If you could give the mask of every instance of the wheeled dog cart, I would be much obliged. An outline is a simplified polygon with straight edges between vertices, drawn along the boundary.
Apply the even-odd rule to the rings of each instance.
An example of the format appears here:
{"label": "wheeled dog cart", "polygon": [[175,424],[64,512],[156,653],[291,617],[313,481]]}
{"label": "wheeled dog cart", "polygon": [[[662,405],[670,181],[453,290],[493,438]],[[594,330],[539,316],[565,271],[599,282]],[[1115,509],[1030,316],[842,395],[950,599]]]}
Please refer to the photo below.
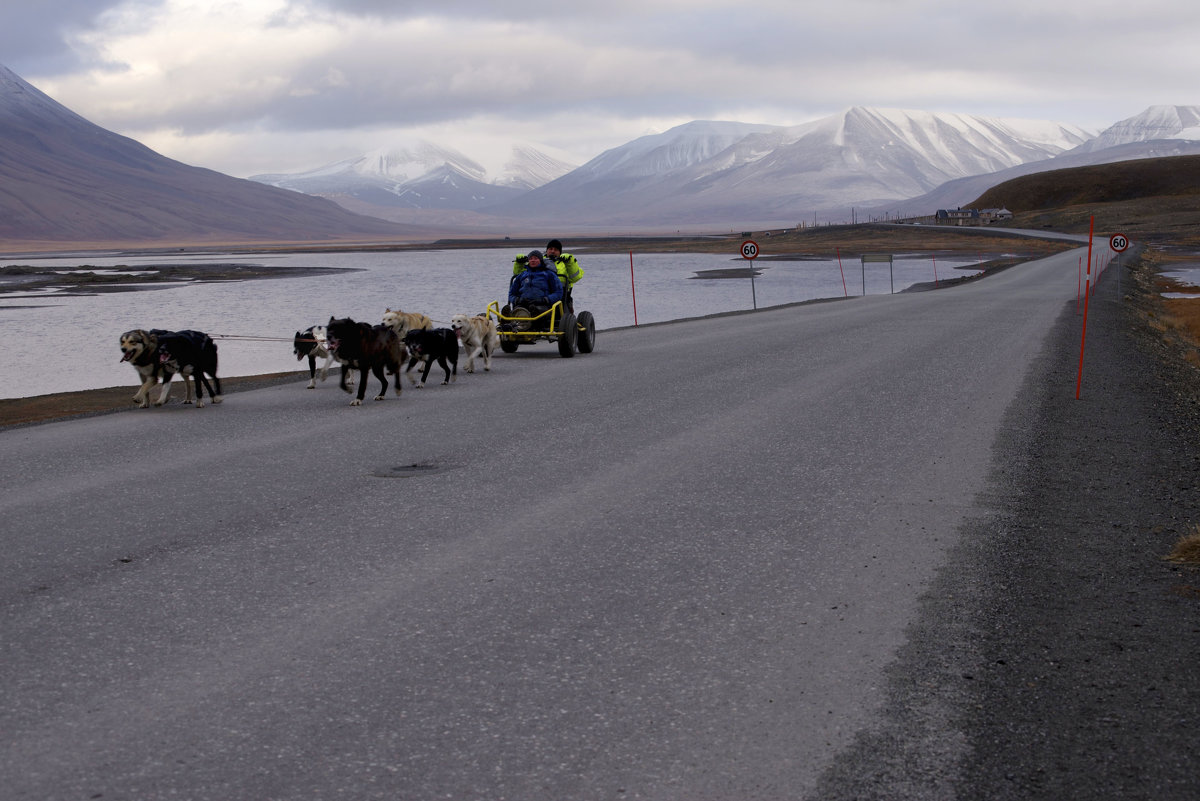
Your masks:
{"label": "wheeled dog cart", "polygon": [[560,355],[564,357],[572,357],[577,353],[592,353],[595,345],[595,325],[593,315],[588,311],[582,311],[577,315],[567,311],[562,301],[557,301],[544,311],[533,310],[520,306],[501,308],[498,301],[493,301],[487,308],[487,317],[495,319],[500,340],[500,347],[506,353],[515,353],[520,345],[545,340],[557,342]]}

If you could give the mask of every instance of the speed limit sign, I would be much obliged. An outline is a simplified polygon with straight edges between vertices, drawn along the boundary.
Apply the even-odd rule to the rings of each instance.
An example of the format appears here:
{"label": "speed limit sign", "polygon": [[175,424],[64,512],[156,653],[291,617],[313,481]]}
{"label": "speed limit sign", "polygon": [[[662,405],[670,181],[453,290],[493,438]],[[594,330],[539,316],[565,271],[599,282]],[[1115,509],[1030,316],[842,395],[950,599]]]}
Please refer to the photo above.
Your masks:
{"label": "speed limit sign", "polygon": [[758,254],[759,250],[758,244],[752,240],[747,240],[742,243],[741,250],[743,258],[751,260],[755,259]]}
{"label": "speed limit sign", "polygon": [[1126,250],[1129,246],[1129,242],[1126,236],[1122,234],[1113,234],[1110,239],[1110,248],[1115,252],[1120,253]]}

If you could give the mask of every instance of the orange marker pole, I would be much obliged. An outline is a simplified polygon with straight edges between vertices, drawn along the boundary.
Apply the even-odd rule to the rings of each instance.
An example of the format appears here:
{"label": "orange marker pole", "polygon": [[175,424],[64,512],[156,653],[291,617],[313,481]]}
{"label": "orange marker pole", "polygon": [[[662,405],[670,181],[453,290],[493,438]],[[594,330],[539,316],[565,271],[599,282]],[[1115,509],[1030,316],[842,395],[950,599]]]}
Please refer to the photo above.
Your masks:
{"label": "orange marker pole", "polygon": [[1084,354],[1084,347],[1086,339],[1086,328],[1088,312],[1088,297],[1090,293],[1090,284],[1092,249],[1092,239],[1094,228],[1094,215],[1090,218],[1089,229],[1089,236],[1088,259],[1089,263],[1088,272],[1087,283],[1084,294],[1084,307],[1080,354],[1076,392],[1076,399],[1080,399]]}

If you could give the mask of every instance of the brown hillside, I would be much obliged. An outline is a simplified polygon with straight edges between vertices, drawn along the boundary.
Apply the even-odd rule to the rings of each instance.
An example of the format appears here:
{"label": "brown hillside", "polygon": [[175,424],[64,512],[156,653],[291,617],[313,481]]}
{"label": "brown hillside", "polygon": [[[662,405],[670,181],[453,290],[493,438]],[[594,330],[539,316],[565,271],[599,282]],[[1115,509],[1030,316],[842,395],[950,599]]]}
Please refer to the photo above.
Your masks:
{"label": "brown hillside", "polygon": [[1015,213],[1040,209],[1057,208],[1087,204],[1119,202],[1149,197],[1200,195],[1200,156],[1179,156],[1165,158],[1143,159],[1038,173],[1009,180],[985,192],[972,206],[976,208],[1007,208]]}
{"label": "brown hillside", "polygon": [[1125,232],[1135,240],[1197,245],[1200,239],[1200,156],[1179,156],[1135,160],[1045,172],[1016,178],[993,187],[968,206],[975,208],[1007,208],[1014,213],[1013,227],[1037,229],[1046,228],[1086,233],[1093,215],[1097,232]]}
{"label": "brown hillside", "polygon": [[331,201],[235,178],[168,159],[131,139],[106,130],[71,112],[0,65],[0,247],[20,249],[46,244],[62,246],[66,243],[150,244],[163,243],[370,241],[398,239],[412,232],[407,227],[347,211]]}

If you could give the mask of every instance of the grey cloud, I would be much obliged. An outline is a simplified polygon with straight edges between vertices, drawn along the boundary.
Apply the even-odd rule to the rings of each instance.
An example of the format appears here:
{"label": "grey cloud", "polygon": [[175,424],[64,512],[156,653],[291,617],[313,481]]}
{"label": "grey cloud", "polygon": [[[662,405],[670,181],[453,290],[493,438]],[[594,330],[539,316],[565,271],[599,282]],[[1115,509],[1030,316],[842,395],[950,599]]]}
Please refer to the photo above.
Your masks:
{"label": "grey cloud", "polygon": [[[550,18],[588,16],[588,4],[546,0],[511,0],[501,3],[490,0],[402,0],[398,3],[391,0],[292,0],[288,6],[295,10],[323,10],[331,13],[394,19],[404,19],[421,16],[433,16],[445,18],[468,18],[474,20],[514,20],[526,19],[533,22]],[[606,6],[610,8],[624,5],[627,0],[612,0]]]}
{"label": "grey cloud", "polygon": [[[185,134],[196,134],[218,129],[258,126],[275,130],[315,131],[333,128],[416,126],[490,115],[534,119],[553,110],[572,109],[583,115],[623,116],[693,114],[704,116],[720,105],[720,96],[712,94],[711,87],[701,91],[685,91],[672,82],[635,82],[635,74],[628,74],[624,91],[604,93],[596,86],[583,86],[568,73],[532,75],[514,80],[512,86],[460,78],[451,65],[440,65],[435,73],[429,62],[398,64],[385,68],[369,57],[356,63],[348,59],[338,62],[338,75],[345,79],[333,83],[327,79],[328,65],[314,64],[290,76],[288,87],[269,98],[242,98],[234,88],[215,87],[205,102],[193,97],[186,106],[143,106],[141,116],[126,115],[123,124],[135,128],[177,127]],[[489,72],[486,62],[475,68],[481,73]]]}
{"label": "grey cloud", "polygon": [[121,4],[121,0],[40,0],[36,2],[14,0],[0,4],[0,52],[3,56],[5,65],[19,73],[59,72],[68,71],[89,61],[89,55],[75,51],[69,43],[68,36],[73,32],[92,28],[97,18],[109,9]]}
{"label": "grey cloud", "polygon": [[500,2],[493,0],[292,0],[289,5],[296,8],[320,8],[335,12],[396,18],[405,18],[424,15],[451,16],[469,15],[476,18],[526,19],[532,22],[552,16],[566,15],[573,16],[587,15],[591,12],[606,13],[625,7],[636,7],[644,4],[631,0],[605,0],[589,2],[582,0],[507,0]]}
{"label": "grey cloud", "polygon": [[[320,52],[304,64],[278,76],[247,75],[248,82],[279,84],[269,96],[260,91],[241,93],[239,85],[214,85],[202,62],[176,71],[172,79],[180,86],[194,87],[179,104],[164,98],[123,111],[122,125],[135,130],[174,127],[189,135],[230,127],[309,131],[366,127],[418,126],[488,115],[533,118],[552,109],[615,118],[678,116],[710,117],[763,91],[763,79],[754,84],[744,76],[754,71],[744,65],[718,63],[707,54],[697,56],[682,48],[653,47],[626,41],[596,44],[595,39],[570,43],[566,53],[549,53],[540,45],[548,29],[531,27],[509,38],[497,39],[490,31],[467,28],[439,39],[398,41],[384,36],[369,42],[354,40]],[[777,96],[778,102],[794,106],[792,95]]]}
{"label": "grey cloud", "polygon": [[[642,131],[646,120],[722,118],[774,123],[823,115],[854,104],[1078,121],[1076,108],[1105,102],[1104,93],[1120,89],[1110,119],[1133,115],[1152,102],[1194,102],[1188,80],[1195,58],[1170,46],[1190,48],[1190,39],[1170,32],[1188,29],[1198,12],[1186,9],[1173,12],[1173,27],[1151,26],[1165,0],[1146,0],[1152,12],[1121,12],[1081,0],[1064,0],[1034,11],[978,3],[962,13],[948,14],[933,0],[904,3],[845,0],[834,7],[770,0],[751,5],[615,0],[570,3],[563,0],[294,0],[272,23],[274,29],[313,27],[355,32],[353,40],[334,37],[278,60],[261,59],[241,70],[236,60],[215,73],[204,56],[171,64],[171,81],[181,91],[91,107],[112,128],[138,131],[171,130],[187,136],[220,130],[240,134],[398,129],[477,120],[533,119],[552,111],[570,119],[602,121],[597,128],[624,121]],[[79,58],[64,45],[64,30],[86,29],[117,0],[55,0],[0,10],[0,56],[23,52],[19,63],[5,63],[19,73],[55,73],[32,65],[35,58]],[[420,26],[397,24],[418,16],[442,21]]]}

